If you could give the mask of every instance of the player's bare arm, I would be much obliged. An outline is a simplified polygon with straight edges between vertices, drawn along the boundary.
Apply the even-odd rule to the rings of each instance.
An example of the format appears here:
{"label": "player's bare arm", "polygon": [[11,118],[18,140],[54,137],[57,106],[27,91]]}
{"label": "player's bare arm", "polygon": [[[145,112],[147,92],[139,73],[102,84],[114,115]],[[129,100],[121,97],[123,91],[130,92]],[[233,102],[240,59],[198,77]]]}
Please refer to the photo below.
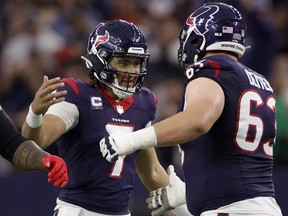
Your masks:
{"label": "player's bare arm", "polygon": [[33,141],[28,140],[24,142],[17,148],[17,149],[13,157],[13,162],[14,166],[18,168],[28,170],[26,169],[33,170],[39,170],[43,169],[42,160],[45,154],[47,154],[47,153],[40,149]]}
{"label": "player's bare arm", "polygon": [[[224,107],[225,100],[223,91],[219,84],[212,80],[207,78],[199,78],[190,82],[187,87],[185,93],[186,107],[184,111],[177,114],[169,118],[157,123],[153,126],[155,130],[157,139],[157,146],[162,146],[165,142],[165,146],[170,145],[176,145],[198,137],[208,132],[213,125],[221,114]],[[176,122],[181,122],[181,125],[174,123]]]}
{"label": "player's bare arm", "polygon": [[[185,93],[186,106],[184,110],[171,117],[161,121],[152,126],[129,134],[117,133],[112,133],[109,131],[109,127],[105,127],[112,138],[109,143],[104,139],[100,142],[100,146],[104,146],[108,143],[107,148],[101,148],[107,151],[102,153],[108,161],[114,161],[119,154],[120,156],[130,154],[136,150],[151,147],[171,146],[183,143],[189,140],[192,140],[208,132],[212,126],[220,116],[223,109],[225,101],[224,93],[219,84],[212,80],[207,78],[199,78],[190,82],[187,87]],[[109,153],[114,151],[113,156]]]}
{"label": "player's bare arm", "polygon": [[159,162],[154,148],[150,148],[146,149],[142,149],[138,154],[136,160],[136,170],[143,184],[151,191],[157,189],[157,188],[167,186],[169,182],[168,181],[168,176],[166,172]]}
{"label": "player's bare arm", "polygon": [[48,169],[48,182],[52,183],[56,187],[64,187],[68,182],[67,166],[63,159],[57,156],[51,155],[40,148],[37,144],[30,140],[27,140],[21,143],[15,152],[13,158],[13,165],[18,168],[24,170],[39,170]]}

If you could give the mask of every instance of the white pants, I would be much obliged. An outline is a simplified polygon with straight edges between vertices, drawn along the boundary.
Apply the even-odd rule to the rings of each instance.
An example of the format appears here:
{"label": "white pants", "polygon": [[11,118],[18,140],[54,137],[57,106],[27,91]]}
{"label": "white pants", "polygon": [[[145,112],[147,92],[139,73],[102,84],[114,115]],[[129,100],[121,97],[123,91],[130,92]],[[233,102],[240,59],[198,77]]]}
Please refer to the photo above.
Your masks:
{"label": "white pants", "polygon": [[[71,204],[60,200],[57,197],[56,206],[54,209],[55,213],[54,212],[54,216],[116,216],[114,215],[103,214],[99,213],[90,211],[76,205]],[[121,215],[116,215],[119,216],[131,216],[130,212],[129,214]]]}
{"label": "white pants", "polygon": [[[281,210],[274,198],[270,197],[256,197],[258,198],[249,199],[233,203],[229,205],[221,207],[215,210],[213,210],[207,211],[202,213],[201,216],[220,216],[233,216],[282,216]],[[226,215],[225,214],[225,213],[230,213]]]}

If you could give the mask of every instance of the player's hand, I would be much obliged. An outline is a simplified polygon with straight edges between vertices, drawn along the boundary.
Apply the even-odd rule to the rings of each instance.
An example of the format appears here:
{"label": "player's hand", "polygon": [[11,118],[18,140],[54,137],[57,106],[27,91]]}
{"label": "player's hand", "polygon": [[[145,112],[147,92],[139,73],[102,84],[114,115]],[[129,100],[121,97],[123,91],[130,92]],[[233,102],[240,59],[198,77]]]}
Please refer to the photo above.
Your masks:
{"label": "player's hand", "polygon": [[45,155],[42,161],[43,166],[47,169],[48,169],[48,182],[52,183],[55,187],[61,187],[61,188],[65,187],[68,182],[68,179],[67,166],[64,160],[62,158],[52,155],[49,154]]}
{"label": "player's hand", "polygon": [[103,138],[102,138],[99,144],[102,155],[107,161],[112,162],[116,161],[120,155],[121,156],[128,155],[136,150],[136,148],[134,148],[133,142],[131,138],[131,133],[128,133],[120,129],[122,128],[114,125],[106,125],[106,131],[109,133]]}
{"label": "player's hand", "polygon": [[57,77],[50,79],[46,76],[43,77],[43,82],[40,88],[36,92],[31,106],[32,110],[36,115],[40,115],[46,112],[50,106],[54,104],[65,100],[64,96],[67,94],[67,90],[61,91],[55,91],[59,88],[64,86],[64,82],[59,82],[61,77]]}
{"label": "player's hand", "polygon": [[142,149],[153,147],[157,146],[157,140],[154,128],[152,126],[133,132],[127,132],[127,130],[123,131],[123,127],[108,124],[106,126],[106,130],[109,134],[109,136],[106,135],[99,143],[101,152],[103,157],[110,162],[117,160],[119,156],[129,155],[137,150]]}
{"label": "player's hand", "polygon": [[106,135],[105,137],[101,139],[99,144],[100,146],[100,150],[102,154],[102,155],[107,161],[112,162],[116,161],[118,158],[117,147],[114,140],[110,135]]}
{"label": "player's hand", "polygon": [[166,186],[153,191],[151,191],[149,196],[146,200],[149,209],[153,209],[152,213],[152,216],[156,216],[160,215],[165,212],[173,209],[181,205],[186,203],[185,190],[185,184],[176,174],[172,165],[169,165],[167,169],[168,176],[169,180],[169,185]]}

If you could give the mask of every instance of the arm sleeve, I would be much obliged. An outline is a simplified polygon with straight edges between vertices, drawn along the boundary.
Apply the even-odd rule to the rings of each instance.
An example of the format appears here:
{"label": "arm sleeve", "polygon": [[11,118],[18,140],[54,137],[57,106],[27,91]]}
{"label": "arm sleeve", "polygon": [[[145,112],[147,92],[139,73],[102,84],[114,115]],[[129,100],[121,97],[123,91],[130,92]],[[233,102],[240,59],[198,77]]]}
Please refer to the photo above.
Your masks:
{"label": "arm sleeve", "polygon": [[79,112],[77,107],[75,104],[64,101],[50,106],[46,114],[50,114],[55,115],[62,119],[64,122],[66,126],[66,132],[76,126],[79,120]]}
{"label": "arm sleeve", "polygon": [[22,136],[15,126],[11,120],[2,108],[0,105],[0,154],[6,159],[12,163],[13,161],[13,157],[15,152],[21,143],[27,140],[27,139]]}

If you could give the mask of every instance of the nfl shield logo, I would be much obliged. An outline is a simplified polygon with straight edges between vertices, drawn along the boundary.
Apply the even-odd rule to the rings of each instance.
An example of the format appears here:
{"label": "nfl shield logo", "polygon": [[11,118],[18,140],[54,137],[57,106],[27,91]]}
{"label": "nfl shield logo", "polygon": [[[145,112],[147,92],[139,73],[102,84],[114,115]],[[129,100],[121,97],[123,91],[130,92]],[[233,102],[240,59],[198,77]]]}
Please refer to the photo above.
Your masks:
{"label": "nfl shield logo", "polygon": [[117,111],[119,114],[123,114],[124,113],[124,109],[123,106],[119,105],[116,106]]}

